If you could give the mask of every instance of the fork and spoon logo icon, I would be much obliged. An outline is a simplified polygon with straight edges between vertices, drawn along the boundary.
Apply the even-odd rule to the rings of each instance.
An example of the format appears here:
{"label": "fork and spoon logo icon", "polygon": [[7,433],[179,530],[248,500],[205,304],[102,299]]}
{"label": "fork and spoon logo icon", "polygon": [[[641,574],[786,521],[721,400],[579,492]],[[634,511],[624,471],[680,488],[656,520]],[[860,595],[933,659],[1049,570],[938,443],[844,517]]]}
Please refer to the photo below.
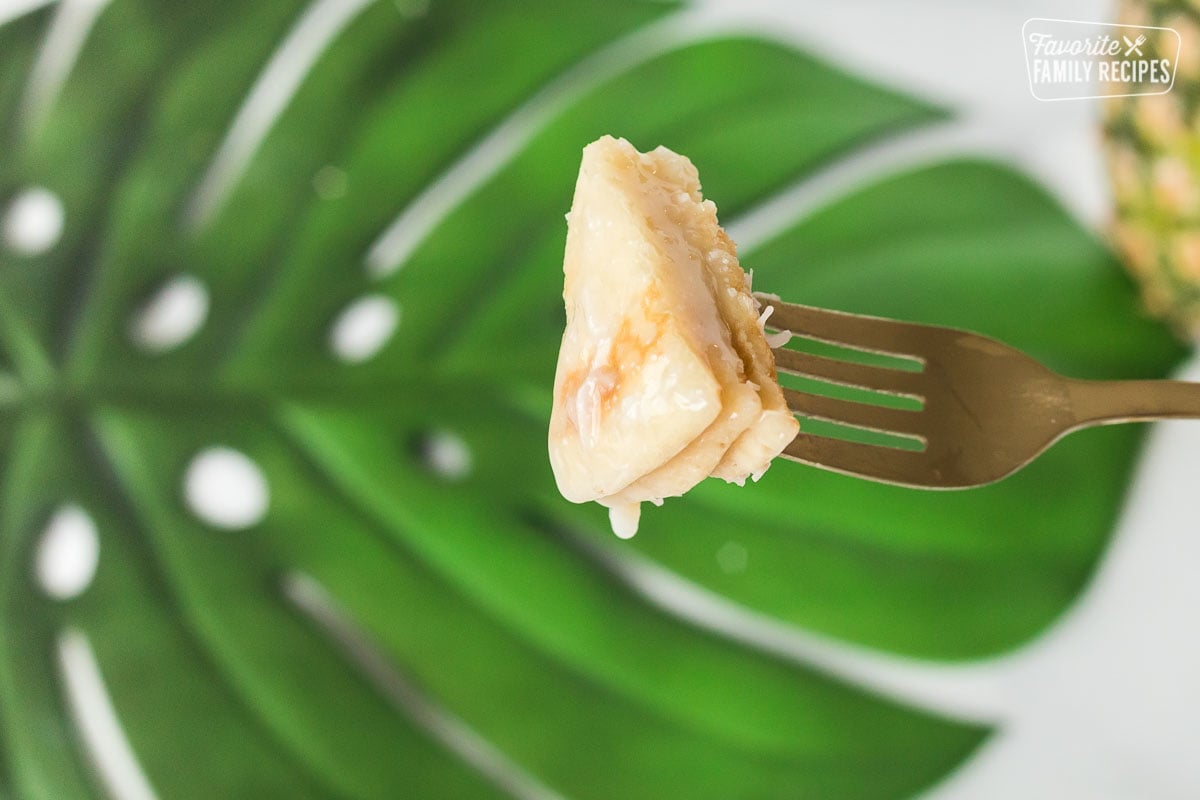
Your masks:
{"label": "fork and spoon logo icon", "polygon": [[1127,49],[1124,54],[1127,57],[1136,52],[1137,56],[1143,56],[1143,52],[1140,48],[1146,41],[1146,35],[1139,35],[1136,41],[1131,41],[1127,36],[1121,35]]}

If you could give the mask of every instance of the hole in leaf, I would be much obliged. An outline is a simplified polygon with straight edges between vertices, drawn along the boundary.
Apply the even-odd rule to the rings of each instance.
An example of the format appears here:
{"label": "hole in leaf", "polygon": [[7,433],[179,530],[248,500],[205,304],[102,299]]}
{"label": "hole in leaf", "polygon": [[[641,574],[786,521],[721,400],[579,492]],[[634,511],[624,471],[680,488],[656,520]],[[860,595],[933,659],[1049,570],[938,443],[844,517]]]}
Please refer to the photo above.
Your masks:
{"label": "hole in leaf", "polygon": [[245,529],[260,522],[269,507],[269,487],[261,470],[255,462],[239,451],[224,447],[212,447],[197,454],[188,466],[184,479],[184,494],[188,507],[200,519],[211,526],[231,530]]}
{"label": "hole in leaf", "polygon": [[9,248],[22,255],[33,256],[45,253],[57,243],[63,231],[65,214],[61,201],[55,194],[42,187],[30,187],[18,194],[10,203],[4,215],[2,226],[3,239]]}
{"label": "hole in leaf", "polygon": [[69,628],[58,637],[58,662],[65,698],[96,775],[106,791],[102,794],[114,800],[156,800],[157,796],[139,763],[118,716],[87,636],[79,630]]}
{"label": "hole in leaf", "polygon": [[98,565],[100,543],[95,524],[90,515],[77,505],[69,504],[59,508],[48,521],[41,538],[36,557],[36,577],[41,588],[49,596],[57,600],[68,600],[81,594],[91,583]]}
{"label": "hole in leaf", "polygon": [[487,739],[430,697],[393,663],[389,655],[349,613],[325,586],[307,574],[294,572],[284,576],[282,589],[287,600],[316,627],[385,699],[427,734],[491,781],[499,790],[498,795],[523,800],[561,800],[562,796],[540,783]]}
{"label": "hole in leaf", "polygon": [[383,347],[393,334],[400,321],[400,308],[392,299],[381,295],[369,295],[358,299],[345,308],[334,323],[330,336],[330,346],[336,356],[345,362],[358,363],[368,360]]}
{"label": "hole in leaf", "polygon": [[133,342],[146,351],[157,353],[166,352],[181,345],[193,336],[206,319],[209,307],[209,295],[204,285],[195,276],[181,275],[169,280],[152,296],[138,312],[131,327],[130,336]]}
{"label": "hole in leaf", "polygon": [[471,450],[464,440],[455,433],[439,429],[419,436],[415,441],[414,449],[423,466],[432,473],[449,481],[458,481],[467,477],[471,472],[473,461]]}

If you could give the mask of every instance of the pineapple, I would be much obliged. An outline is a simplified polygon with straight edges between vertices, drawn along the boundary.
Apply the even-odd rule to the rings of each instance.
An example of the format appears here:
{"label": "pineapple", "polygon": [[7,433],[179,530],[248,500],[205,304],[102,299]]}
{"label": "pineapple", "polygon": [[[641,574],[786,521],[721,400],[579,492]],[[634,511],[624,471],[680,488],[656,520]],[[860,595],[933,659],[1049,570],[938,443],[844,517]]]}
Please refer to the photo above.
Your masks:
{"label": "pineapple", "polygon": [[[1125,264],[1141,284],[1144,304],[1150,312],[1167,320],[1181,336],[1192,339],[1200,338],[1200,0],[1123,0],[1119,18],[1121,24],[1169,27],[1180,33],[1181,42],[1175,84],[1167,94],[1109,98],[1104,101],[1104,128],[1108,163],[1115,204],[1112,239]],[[1167,32],[1146,31],[1148,40],[1144,50],[1147,58],[1175,58],[1176,38]]]}

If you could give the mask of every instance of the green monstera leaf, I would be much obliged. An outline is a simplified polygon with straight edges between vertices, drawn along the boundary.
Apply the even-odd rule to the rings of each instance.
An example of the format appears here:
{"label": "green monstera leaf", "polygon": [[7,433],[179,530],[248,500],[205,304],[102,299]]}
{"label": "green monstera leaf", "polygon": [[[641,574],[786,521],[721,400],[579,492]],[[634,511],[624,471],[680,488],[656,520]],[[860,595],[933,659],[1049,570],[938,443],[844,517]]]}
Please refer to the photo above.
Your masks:
{"label": "green monstera leaf", "polygon": [[[707,29],[691,10],[663,3],[432,0],[427,5],[356,0],[263,3],[63,2],[0,25],[0,202],[0,504],[0,797],[54,800],[95,797],[897,798],[928,787],[971,753],[988,728],[937,715],[705,615],[704,602],[789,631],[907,658],[964,659],[1005,651],[1044,628],[1076,594],[1108,537],[1138,436],[1127,428],[1071,437],[1019,476],[975,493],[921,494],[778,463],[760,484],[740,490],[712,482],[648,515],[633,543],[612,539],[600,509],[572,506],[556,496],[543,444],[561,312],[563,221],[582,144],[609,132],[645,148],[663,143],[694,158],[726,221],[868,143],[944,119],[944,112],[849,76],[783,44]],[[1033,183],[996,164],[951,162],[885,178],[799,219],[744,255],[760,287],[803,302],[970,327],[1002,337],[1074,375],[1160,376],[1180,354],[1163,332],[1136,316],[1132,292],[1109,255]]]}

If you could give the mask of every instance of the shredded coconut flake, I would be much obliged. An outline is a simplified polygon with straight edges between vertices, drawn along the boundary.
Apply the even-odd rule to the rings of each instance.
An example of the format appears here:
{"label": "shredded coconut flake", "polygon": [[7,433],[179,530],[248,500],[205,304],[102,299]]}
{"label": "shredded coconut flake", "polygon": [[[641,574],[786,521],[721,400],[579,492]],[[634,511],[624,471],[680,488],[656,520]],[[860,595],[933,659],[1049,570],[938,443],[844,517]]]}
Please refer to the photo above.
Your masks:
{"label": "shredded coconut flake", "polygon": [[758,319],[758,324],[761,329],[765,329],[766,323],[775,310],[775,306],[768,306],[761,314]]}
{"label": "shredded coconut flake", "polygon": [[785,346],[791,339],[794,335],[790,330],[782,330],[774,334],[770,334],[764,335],[769,348],[774,349]]}

